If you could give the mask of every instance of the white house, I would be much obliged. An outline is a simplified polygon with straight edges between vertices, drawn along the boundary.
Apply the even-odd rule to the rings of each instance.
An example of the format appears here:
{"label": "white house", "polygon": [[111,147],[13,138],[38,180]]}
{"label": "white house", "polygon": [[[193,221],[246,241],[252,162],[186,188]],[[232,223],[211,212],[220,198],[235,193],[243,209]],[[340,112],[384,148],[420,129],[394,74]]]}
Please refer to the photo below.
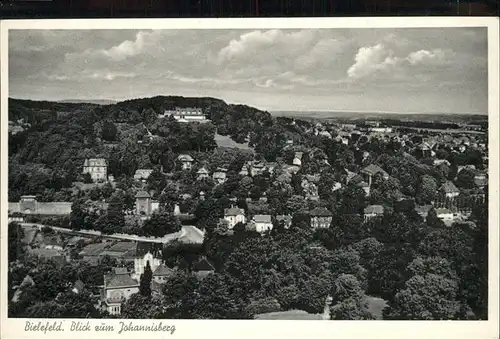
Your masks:
{"label": "white house", "polygon": [[159,118],[163,118],[169,116],[173,116],[176,121],[185,123],[186,122],[208,122],[209,120],[203,112],[201,108],[184,108],[176,107],[175,110],[166,110],[163,115],[159,115]]}
{"label": "white house", "polygon": [[255,227],[255,230],[260,233],[263,233],[267,231],[272,230],[273,226],[272,222],[271,217],[270,215],[255,215],[253,218],[252,222]]}
{"label": "white house", "polygon": [[300,167],[302,163],[301,159],[302,161],[303,152],[295,152],[294,158],[293,161],[293,165]]}
{"label": "white house", "polygon": [[119,268],[114,268],[112,272],[104,276],[104,284],[102,296],[102,301],[110,315],[117,315],[121,314],[121,307],[122,303],[129,299],[135,293],[139,292],[139,282],[131,277],[126,268],[121,267]]}
{"label": "white house", "polygon": [[189,170],[192,168],[192,164],[194,160],[190,155],[183,154],[178,156],[177,161],[179,161],[183,170]]}
{"label": "white house", "polygon": [[447,226],[449,226],[453,223],[454,219],[454,215],[453,212],[446,208],[437,208],[436,210],[436,214],[438,218],[442,220]]}
{"label": "white house", "polygon": [[234,228],[234,226],[240,222],[242,223],[246,223],[246,217],[243,209],[237,208],[231,207],[233,208],[229,208],[225,209],[224,214],[224,219],[228,224],[228,228],[230,229]]}
{"label": "white house", "polygon": [[83,171],[84,174],[89,173],[93,181],[103,181],[107,180],[107,160],[102,158],[93,158],[89,159],[84,160]]}

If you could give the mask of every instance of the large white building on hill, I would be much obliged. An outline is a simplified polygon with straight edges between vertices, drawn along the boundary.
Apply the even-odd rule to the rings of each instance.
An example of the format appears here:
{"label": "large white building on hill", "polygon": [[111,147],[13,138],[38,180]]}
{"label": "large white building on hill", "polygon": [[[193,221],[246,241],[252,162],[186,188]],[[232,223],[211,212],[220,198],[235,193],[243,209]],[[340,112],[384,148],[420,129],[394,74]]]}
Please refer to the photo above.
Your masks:
{"label": "large white building on hill", "polygon": [[209,121],[206,116],[203,112],[201,108],[182,108],[176,107],[176,110],[166,110],[163,115],[158,116],[162,118],[169,116],[173,116],[176,121],[180,122],[201,122],[201,123]]}

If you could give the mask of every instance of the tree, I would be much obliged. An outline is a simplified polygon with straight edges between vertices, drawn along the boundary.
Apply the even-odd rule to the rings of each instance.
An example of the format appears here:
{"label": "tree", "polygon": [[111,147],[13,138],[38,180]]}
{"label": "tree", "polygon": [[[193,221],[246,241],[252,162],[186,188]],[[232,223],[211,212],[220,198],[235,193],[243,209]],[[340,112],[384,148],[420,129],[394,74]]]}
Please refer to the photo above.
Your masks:
{"label": "tree", "polygon": [[131,296],[123,305],[121,311],[121,317],[128,319],[161,319],[165,318],[165,312],[167,307],[162,299],[154,297],[145,296],[140,293],[136,293]]}
{"label": "tree", "polygon": [[82,203],[81,201],[77,200],[72,203],[72,206],[70,216],[70,225],[71,229],[75,230],[79,230],[85,227],[85,220],[86,214],[83,208]]}
{"label": "tree", "polygon": [[140,280],[139,292],[142,296],[147,297],[151,297],[151,286],[153,274],[150,265],[149,261],[148,261],[144,270],[144,273],[141,275]]}
{"label": "tree", "polygon": [[8,226],[8,262],[16,261],[24,253],[24,249],[20,240],[24,238],[24,232],[21,226],[15,222],[11,222]]}
{"label": "tree", "polygon": [[85,184],[89,184],[93,183],[93,180],[90,173],[87,173],[83,174],[83,181]]}
{"label": "tree", "polygon": [[108,141],[113,141],[116,139],[117,131],[115,124],[109,121],[105,121],[102,127],[102,139]]}
{"label": "tree", "polygon": [[332,300],[333,304],[330,311],[331,318],[334,320],[368,320],[373,319],[373,315],[369,312],[365,294],[355,276],[348,274],[342,274],[338,276],[333,285],[332,291],[333,296]]}
{"label": "tree", "polygon": [[156,212],[152,214],[150,219],[145,222],[143,228],[144,235],[149,236],[158,237],[162,237],[168,234],[177,232],[181,230],[181,225],[178,219],[172,214],[164,211],[162,212]]}
{"label": "tree", "polygon": [[449,320],[456,319],[460,310],[460,305],[456,298],[458,290],[458,286],[457,281],[437,274],[428,274],[424,275],[415,275],[406,282],[405,288],[396,294],[394,302],[387,313],[386,319],[425,320]]}
{"label": "tree", "polygon": [[475,183],[474,179],[475,175],[474,171],[466,168],[467,169],[463,169],[457,174],[456,183],[459,188],[470,189],[474,188],[475,187]]}
{"label": "tree", "polygon": [[437,191],[437,184],[435,180],[432,176],[428,175],[422,176],[417,188],[417,192],[416,199],[418,204],[423,205],[429,204],[436,199]]}

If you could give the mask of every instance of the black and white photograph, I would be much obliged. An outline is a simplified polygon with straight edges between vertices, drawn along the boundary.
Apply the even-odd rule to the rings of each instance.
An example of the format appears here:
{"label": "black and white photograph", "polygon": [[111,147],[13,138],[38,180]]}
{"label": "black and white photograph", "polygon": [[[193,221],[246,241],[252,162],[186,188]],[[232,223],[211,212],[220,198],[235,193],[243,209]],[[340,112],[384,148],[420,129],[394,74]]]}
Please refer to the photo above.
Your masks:
{"label": "black and white photograph", "polygon": [[8,42],[8,90],[2,118],[8,133],[1,158],[8,173],[2,172],[6,200],[2,202],[2,238],[7,318],[91,319],[334,320],[491,320],[488,287],[490,265],[488,251],[499,239],[489,239],[490,184],[498,195],[497,168],[492,169],[492,135],[498,143],[498,112],[491,112],[491,86],[489,82],[488,27],[484,25],[460,27],[394,27],[209,29],[144,28],[34,29],[9,29],[2,42]]}

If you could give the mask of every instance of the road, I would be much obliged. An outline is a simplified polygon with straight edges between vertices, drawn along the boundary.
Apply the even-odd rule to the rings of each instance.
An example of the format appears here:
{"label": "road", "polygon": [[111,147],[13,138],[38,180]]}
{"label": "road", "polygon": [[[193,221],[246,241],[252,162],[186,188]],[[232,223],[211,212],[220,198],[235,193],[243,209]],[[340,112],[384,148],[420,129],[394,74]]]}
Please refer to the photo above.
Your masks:
{"label": "road", "polygon": [[179,232],[168,234],[162,238],[150,237],[146,237],[128,234],[103,234],[99,231],[89,230],[81,230],[77,231],[66,228],[57,227],[35,223],[19,223],[23,227],[31,228],[36,227],[40,230],[44,227],[49,227],[56,231],[70,233],[75,233],[83,235],[88,235],[101,236],[105,238],[144,242],[159,243],[167,243],[176,239],[177,239],[185,243],[203,243],[203,232],[194,226],[183,226]]}

